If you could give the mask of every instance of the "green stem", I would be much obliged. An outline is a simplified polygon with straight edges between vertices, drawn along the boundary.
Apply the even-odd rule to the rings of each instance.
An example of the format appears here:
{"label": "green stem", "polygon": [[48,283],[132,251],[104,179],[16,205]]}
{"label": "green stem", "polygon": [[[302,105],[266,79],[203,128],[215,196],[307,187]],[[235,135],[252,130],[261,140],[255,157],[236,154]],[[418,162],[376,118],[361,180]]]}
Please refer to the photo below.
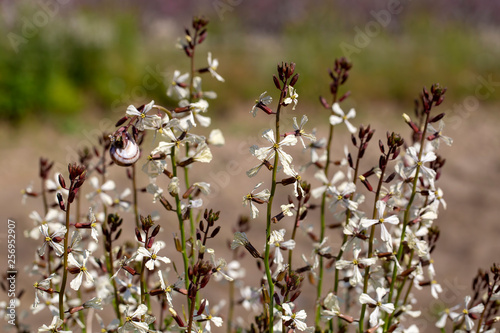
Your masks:
{"label": "green stem", "polygon": [[[178,220],[181,239],[181,243],[183,260],[185,277],[185,288],[188,289],[189,285],[188,272],[189,264],[189,260],[187,255],[186,246],[185,228],[182,214],[181,203],[180,199],[178,194],[175,195],[176,207],[176,213]],[[171,153],[171,160],[173,171],[173,177],[177,177],[176,153],[176,147],[174,146]],[[189,303],[189,296],[188,301]]]}
{"label": "green stem", "polygon": [[228,312],[227,329],[227,333],[231,333],[232,331],[232,323],[234,315],[234,310],[235,302],[234,298],[235,288],[235,282],[230,280],[229,285],[229,307]]}
{"label": "green stem", "polygon": [[[70,207],[71,205],[69,201],[67,201],[66,214],[66,233],[64,239],[64,245],[63,268],[63,276],[59,293],[59,315],[61,320],[64,320],[64,300],[68,269],[68,250],[67,252],[68,246],[69,231],[70,223]],[[71,183],[70,190],[71,191],[73,187],[73,183]]]}
{"label": "green stem", "polygon": [[139,230],[141,229],[139,213],[138,212],[138,197],[137,192],[136,173],[136,168],[134,163],[132,166],[132,182],[133,190],[132,188],[133,194],[133,201],[134,211],[136,226]]}
{"label": "green stem", "polygon": [[[377,187],[376,193],[375,194],[373,210],[372,215],[372,219],[375,219],[377,215],[377,210],[376,205],[379,199],[385,172],[386,166],[381,169],[381,173]],[[368,254],[368,258],[373,257],[373,248],[375,229],[376,224],[371,226],[369,241]],[[370,270],[370,266],[365,267],[365,271],[363,287],[363,293],[367,293],[369,281]],[[363,333],[364,319],[367,305],[363,303],[361,311],[359,322],[359,331]],[[389,155],[387,155],[385,160],[388,160]]]}
{"label": "green stem", "polygon": [[[273,326],[274,316],[273,312],[274,308],[274,285],[270,268],[269,255],[270,257],[270,246],[269,241],[271,232],[272,210],[272,206],[276,190],[276,176],[279,160],[277,151],[274,158],[274,163],[272,173],[272,182],[269,200],[267,205],[266,226],[266,237],[265,246],[264,263],[266,276],[268,281],[269,291],[269,333],[273,333]],[[275,132],[275,141],[276,145],[279,145],[280,139],[280,130],[279,126],[280,117],[280,113],[284,92],[287,86],[286,80],[280,93],[280,98],[276,113]]]}
{"label": "green stem", "polygon": [[[322,286],[324,271],[323,258],[321,255],[319,258],[319,266],[318,279],[316,299],[316,310],[315,325],[318,329],[321,316],[321,305],[319,301],[321,297],[322,293]],[[320,238],[319,243],[323,242],[325,236],[326,216],[326,197],[327,193],[326,189],[322,196],[321,206],[320,211]],[[329,174],[328,173],[331,162],[331,149],[333,138],[334,126],[330,124],[329,130],[329,134],[326,151],[327,155],[326,164],[324,170],[326,178],[329,179]]]}
{"label": "green stem", "polygon": [[[196,295],[194,298],[190,300],[189,309],[189,317],[188,328],[186,332],[192,332],[193,322],[195,306],[196,306]],[[192,283],[194,284],[196,292],[197,295],[198,291],[198,280],[197,276],[195,276],[193,277],[193,281]]]}
{"label": "green stem", "polygon": [[[296,215],[294,226],[292,233],[291,239],[294,240],[295,240],[296,235],[296,231],[300,222],[300,212],[302,204],[302,198],[301,196],[298,200],[297,214]],[[289,251],[288,264],[289,266],[288,269],[290,275],[292,271],[292,263],[293,253],[293,249],[290,249]]]}
{"label": "green stem", "polygon": [[141,266],[140,280],[141,296],[141,304],[144,304],[146,300],[146,282],[144,277],[146,268],[145,265],[148,258],[143,258],[143,260]]}

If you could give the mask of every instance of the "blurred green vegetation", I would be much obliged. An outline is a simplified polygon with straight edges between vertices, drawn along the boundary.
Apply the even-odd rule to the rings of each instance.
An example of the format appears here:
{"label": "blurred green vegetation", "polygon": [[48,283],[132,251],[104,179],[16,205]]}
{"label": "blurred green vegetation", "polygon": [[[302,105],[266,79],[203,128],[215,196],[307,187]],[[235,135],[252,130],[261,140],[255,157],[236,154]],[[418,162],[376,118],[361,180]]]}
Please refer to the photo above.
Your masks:
{"label": "blurred green vegetation", "polygon": [[[157,102],[174,105],[165,95],[165,82],[170,82],[170,77],[175,69],[187,71],[188,61],[183,52],[175,48],[176,38],[182,36],[184,23],[179,25],[170,17],[152,19],[145,24],[144,19],[130,11],[119,11],[103,8],[102,11],[80,9],[58,17],[41,28],[15,51],[8,37],[0,41],[0,118],[14,124],[30,117],[43,117],[56,121],[70,118],[91,110],[112,111],[130,104],[143,104],[154,98]],[[353,93],[354,104],[387,101],[411,103],[423,86],[439,82],[449,87],[448,99],[460,103],[463,98],[474,94],[478,75],[499,77],[500,37],[489,28],[472,28],[453,21],[441,23],[420,13],[402,16],[370,38],[368,43],[349,56],[354,64],[349,86]],[[347,44],[356,47],[356,33],[366,30],[366,18],[353,25],[342,22],[342,14],[316,6],[304,17],[286,23],[279,32],[254,31],[247,33],[236,14],[221,21],[215,17],[211,18],[208,38],[197,54],[197,64],[205,67],[207,51],[211,51],[220,62],[219,72],[227,81],[223,84],[210,80],[204,81],[204,89],[217,91],[219,98],[215,103],[222,114],[229,112],[233,104],[255,99],[262,91],[273,89],[271,76],[278,61],[294,61],[301,76],[297,87],[300,96],[315,104],[319,94],[327,95],[328,69],[336,57],[344,55],[341,46]],[[7,37],[10,32],[22,36],[22,19],[12,24],[0,23],[0,34]],[[156,84],[145,89],[143,80],[154,72]],[[35,9],[23,8],[16,15],[31,18]],[[494,94],[486,102],[498,102],[500,94]]]}

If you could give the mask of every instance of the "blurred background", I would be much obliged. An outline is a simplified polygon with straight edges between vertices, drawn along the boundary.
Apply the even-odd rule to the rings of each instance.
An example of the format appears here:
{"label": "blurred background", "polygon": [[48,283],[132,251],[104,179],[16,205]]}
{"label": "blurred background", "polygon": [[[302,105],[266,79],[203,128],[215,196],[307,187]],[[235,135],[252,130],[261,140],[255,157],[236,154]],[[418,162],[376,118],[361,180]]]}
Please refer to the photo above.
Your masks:
{"label": "blurred background", "polygon": [[[449,208],[441,213],[438,223],[443,233],[434,256],[447,300],[431,303],[428,318],[446,303],[458,303],[469,290],[471,280],[478,268],[488,268],[491,263],[500,259],[499,235],[500,137],[498,133],[500,97],[500,2],[486,0],[466,1],[368,1],[328,0],[272,2],[263,0],[163,1],[92,1],[48,0],[44,1],[0,1],[0,148],[4,156],[0,160],[2,217],[15,219],[22,225],[32,225],[27,215],[37,207],[22,206],[19,191],[31,183],[38,189],[38,160],[41,155],[55,161],[58,171],[64,171],[68,162],[76,161],[75,151],[96,144],[98,134],[111,131],[129,104],[141,105],[153,100],[167,107],[176,107],[176,102],[167,98],[165,91],[175,70],[188,71],[188,60],[175,45],[195,14],[210,19],[208,39],[199,47],[196,60],[199,67],[205,64],[209,50],[220,63],[218,71],[227,82],[204,79],[204,89],[217,91],[218,98],[211,102],[209,111],[214,126],[223,129],[228,146],[215,152],[214,175],[232,159],[241,142],[249,147],[269,121],[261,114],[250,124],[248,113],[256,98],[264,91],[275,92],[272,77],[279,61],[294,61],[300,78],[296,87],[300,97],[294,116],[309,115],[311,128],[325,123],[326,115],[318,101],[319,95],[328,95],[328,70],[336,57],[345,56],[354,63],[347,86],[352,93],[344,108],[355,107],[358,113],[355,125],[372,123],[381,139],[387,131],[410,132],[401,119],[402,112],[412,113],[414,100],[423,87],[438,82],[447,87],[446,100],[439,110],[447,113],[445,133],[455,139],[453,147],[444,147],[442,154],[447,160],[441,182]],[[227,223],[233,225],[240,214],[247,212],[238,199],[254,187],[242,171],[240,176],[229,178],[229,186],[210,202],[227,212]],[[335,151],[340,155],[349,138],[345,130]]]}

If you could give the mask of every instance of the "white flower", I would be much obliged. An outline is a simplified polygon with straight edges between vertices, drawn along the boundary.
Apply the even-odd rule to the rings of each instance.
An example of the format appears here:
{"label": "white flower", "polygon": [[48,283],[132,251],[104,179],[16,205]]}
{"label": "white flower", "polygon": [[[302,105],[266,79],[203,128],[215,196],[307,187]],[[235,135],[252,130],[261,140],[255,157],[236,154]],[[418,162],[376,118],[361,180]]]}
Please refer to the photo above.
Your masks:
{"label": "white flower", "polygon": [[140,111],[132,105],[129,105],[126,111],[126,115],[133,117],[137,115],[137,121],[135,127],[140,131],[144,131],[144,129],[155,129],[155,124],[162,120],[158,115],[146,115],[152,109],[154,105],[154,101],[152,101],[148,104],[144,105],[142,112]]}
{"label": "white flower", "polygon": [[166,296],[167,300],[168,303],[170,307],[173,307],[172,302],[172,296],[173,286],[167,284],[163,278],[163,276],[161,270],[160,271],[159,269],[158,274],[160,280],[160,284],[161,288]]}
{"label": "white flower", "polygon": [[51,229],[57,229],[61,225],[59,221],[60,212],[55,209],[49,209],[46,215],[42,218],[40,214],[36,211],[31,212],[29,216],[35,223],[36,227],[30,231],[25,231],[25,236],[35,240],[39,239],[40,235],[38,231],[40,225],[47,225]]}
{"label": "white flower", "polygon": [[198,145],[194,153],[191,157],[187,157],[183,159],[180,163],[181,164],[183,163],[187,165],[188,164],[193,161],[197,161],[203,163],[208,163],[212,160],[213,156],[210,149],[206,143],[203,143]]}
{"label": "white flower", "polygon": [[271,231],[270,238],[268,243],[271,247],[275,247],[275,253],[273,262],[278,265],[277,271],[280,271],[282,269],[284,260],[283,256],[281,253],[280,249],[288,250],[292,250],[295,246],[295,240],[291,239],[287,241],[284,241],[284,235],[286,231],[285,229],[278,230],[280,231],[275,230]]}
{"label": "white flower", "polygon": [[437,173],[432,169],[425,166],[424,163],[429,162],[436,160],[436,156],[434,152],[429,152],[421,159],[419,159],[418,154],[415,147],[409,147],[406,152],[411,159],[415,162],[412,166],[408,167],[405,171],[407,177],[414,177],[414,174],[418,166],[420,166],[420,169],[430,182],[432,183]]}
{"label": "white flower", "polygon": [[171,262],[170,258],[159,256],[157,254],[162,247],[162,243],[161,242],[157,242],[152,245],[151,251],[146,249],[147,248],[143,247],[138,248],[137,253],[141,256],[150,259],[146,262],[145,266],[150,270],[154,269],[155,265],[159,265],[159,261],[161,261],[167,264]]}
{"label": "white flower", "polygon": [[258,217],[259,211],[255,204],[256,203],[262,204],[267,202],[270,196],[270,192],[268,189],[264,189],[264,190],[254,194],[253,192],[263,184],[262,182],[258,183],[250,193],[243,197],[243,203],[245,206],[249,204],[251,209],[252,217],[254,219]]}
{"label": "white flower", "polygon": [[289,176],[293,176],[293,172],[290,165],[293,160],[291,156],[283,151],[283,146],[291,146],[296,145],[297,141],[296,137],[291,135],[287,136],[282,140],[278,143],[276,143],[273,130],[269,129],[263,133],[263,137],[267,139],[272,145],[268,147],[258,148],[254,146],[253,151],[253,155],[257,157],[260,161],[270,161],[270,159],[274,158],[277,152],[279,160],[283,167],[283,171]]}
{"label": "white flower", "polygon": [[298,125],[296,117],[293,117],[293,127],[295,131],[295,136],[297,137],[298,136],[305,150],[306,146],[304,142],[303,137],[307,138],[308,139],[312,142],[316,142],[316,137],[312,134],[307,134],[303,128],[307,122],[308,120],[307,116],[303,115],[301,119],[301,121],[300,125]]}
{"label": "white flower", "polygon": [[341,123],[344,122],[348,129],[350,133],[355,133],[357,129],[349,122],[349,119],[355,118],[356,114],[356,113],[355,109],[351,108],[347,115],[346,115],[340,107],[338,103],[334,103],[332,106],[332,111],[337,115],[331,115],[329,119],[330,120],[330,124],[335,126],[336,125]]}
{"label": "white flower", "polygon": [[284,303],[283,302],[282,307],[285,312],[281,319],[285,322],[292,321],[292,325],[294,325],[298,330],[303,331],[307,329],[307,325],[305,322],[307,315],[305,311],[301,310],[295,314],[292,310],[292,306],[290,304],[292,303]]}
{"label": "white flower", "polygon": [[358,259],[359,253],[360,255],[361,249],[356,247],[353,251],[353,257],[354,257],[352,261],[341,259],[336,262],[336,269],[343,269],[347,267],[352,267],[353,273],[349,281],[350,285],[354,287],[361,283],[363,279],[362,280],[362,275],[360,271],[360,265],[369,266],[373,265],[376,261],[376,257],[368,258]]}
{"label": "white flower", "polygon": [[44,239],[44,242],[42,246],[38,251],[39,256],[43,256],[45,252],[45,248],[47,243],[53,248],[56,254],[56,255],[61,256],[63,255],[65,251],[64,246],[59,243],[54,241],[54,238],[59,237],[59,238],[63,237],[66,233],[66,228],[67,227],[63,226],[58,230],[51,235],[49,237],[48,231],[48,227],[46,224],[42,224],[39,228],[40,231]]}
{"label": "white flower", "polygon": [[456,323],[462,320],[462,318],[465,318],[465,322],[466,330],[469,331],[474,327],[474,323],[470,316],[470,314],[478,314],[482,313],[484,309],[484,305],[481,303],[469,309],[468,307],[471,300],[471,296],[466,296],[464,301],[465,305],[464,309],[461,312],[457,313],[450,313],[450,316],[452,320]]}
{"label": "white flower", "polygon": [[407,228],[405,236],[405,239],[409,248],[415,250],[416,250],[418,256],[421,257],[427,256],[429,253],[427,242],[424,240],[419,239],[412,231],[410,228]]}
{"label": "white flower", "polygon": [[115,198],[113,202],[113,206],[117,206],[121,208],[124,211],[128,211],[131,205],[131,202],[127,200],[125,200],[125,196],[126,197],[132,193],[133,192],[129,189],[131,188],[125,188],[125,190]]}
{"label": "white flower", "polygon": [[213,249],[208,249],[206,250],[210,255],[213,268],[212,269],[212,275],[215,277],[216,281],[220,281],[223,278],[227,280],[228,281],[233,281],[233,278],[228,275],[223,271],[228,269],[226,269],[227,265],[227,263],[224,258],[215,259],[215,254]]}
{"label": "white flower", "polygon": [[444,127],[444,121],[440,120],[439,124],[439,128],[437,129],[434,128],[430,122],[427,127],[427,132],[431,133],[431,135],[426,139],[431,140],[431,142],[432,146],[436,149],[440,148],[439,147],[440,141],[442,141],[449,146],[451,146],[453,142],[453,139],[447,136],[442,135],[442,131]]}
{"label": "white flower", "polygon": [[207,300],[203,300],[202,303],[205,302],[205,313],[201,313],[201,314],[194,317],[193,316],[193,320],[202,321],[207,321],[205,328],[208,332],[211,332],[210,322],[212,322],[215,326],[220,327],[222,326],[223,322],[222,318],[212,315],[209,310],[209,301]]}
{"label": "white flower", "polygon": [[364,219],[366,218],[361,219],[360,223],[362,227],[367,228],[375,224],[381,224],[381,239],[387,243],[391,243],[392,239],[390,234],[385,226],[385,222],[390,224],[395,225],[399,224],[399,218],[395,215],[384,218],[384,214],[386,207],[386,203],[381,200],[377,201],[376,206],[378,213],[378,219]]}
{"label": "white flower", "polygon": [[185,82],[189,77],[189,73],[186,73],[181,75],[180,71],[176,70],[174,72],[172,81],[168,88],[166,93],[168,97],[174,97],[174,93],[175,94],[175,98],[179,99],[183,99],[187,97],[188,95],[188,90],[186,89],[187,85],[186,86]]}
{"label": "white flower", "polygon": [[141,333],[145,333],[150,332],[148,323],[141,320],[141,318],[147,313],[148,309],[146,305],[140,304],[137,308],[133,313],[129,313],[129,309],[127,305],[124,315],[125,321],[124,325],[118,328],[118,332],[121,333],[127,331],[137,331]]}
{"label": "white flower", "polygon": [[437,188],[436,190],[429,191],[429,199],[431,202],[432,207],[433,205],[435,212],[441,203],[441,205],[442,205],[445,210],[447,208],[447,204],[443,197],[444,194],[441,188]]}
{"label": "white flower", "polygon": [[111,191],[115,189],[115,185],[114,181],[110,180],[106,181],[102,186],[99,186],[99,181],[97,177],[93,177],[89,180],[94,190],[94,192],[92,192],[87,195],[87,200],[91,201],[96,197],[98,197],[105,205],[110,206],[113,204],[113,200],[111,196],[104,192],[109,191]]}
{"label": "white flower", "polygon": [[201,98],[217,99],[217,93],[213,91],[203,91],[201,85],[202,81],[201,77],[197,76],[195,76],[193,80],[193,87],[195,91],[195,96],[199,96]]}
{"label": "white flower", "polygon": [[252,115],[255,117],[259,108],[263,110],[267,113],[269,114],[273,111],[266,106],[268,105],[272,102],[272,98],[271,96],[267,96],[267,91],[266,91],[260,95],[258,100],[256,100],[254,105],[251,110]]}
{"label": "white flower", "polygon": [[76,267],[80,270],[76,277],[71,281],[70,285],[73,290],[79,290],[80,287],[82,282],[83,275],[85,275],[86,281],[88,285],[89,285],[93,284],[94,280],[92,276],[88,271],[86,264],[90,254],[89,251],[85,250],[84,255],[82,260],[82,264],[81,264],[75,259],[73,254],[71,252],[68,256],[68,261],[71,266],[75,266]]}
{"label": "white flower", "polygon": [[319,187],[312,190],[311,193],[314,198],[319,198],[323,193],[329,189],[330,192],[334,191],[333,190],[334,184],[345,177],[345,176],[342,171],[338,171],[333,175],[331,180],[330,181],[328,180],[326,175],[324,169],[322,169],[317,171],[314,175],[316,179],[320,180],[324,185]]}
{"label": "white flower", "polygon": [[231,245],[231,249],[235,249],[241,246],[245,247],[254,258],[261,258],[261,255],[254,247],[249,241],[245,233],[243,232],[235,232],[233,241],[232,241]]}
{"label": "white flower", "polygon": [[292,202],[291,204],[281,205],[281,209],[283,214],[287,216],[293,216],[293,213],[292,208],[294,208],[294,204]]}
{"label": "white flower", "polygon": [[225,144],[225,140],[221,130],[219,129],[215,129],[211,131],[207,139],[207,143],[211,145],[218,146],[222,146]]}
{"label": "white flower", "polygon": [[339,302],[337,296],[332,293],[329,293],[326,297],[324,301],[324,306],[326,309],[321,310],[321,315],[328,320],[329,320],[340,315],[340,309]]}
{"label": "white flower", "polygon": [[233,249],[233,250],[240,246],[246,247],[250,243],[245,233],[243,232],[235,232],[234,234],[234,238],[231,245],[231,249]]}
{"label": "white flower", "polygon": [[179,191],[179,186],[180,182],[178,177],[173,177],[170,182],[168,186],[168,192],[173,196],[174,196],[178,195]]}
{"label": "white flower", "polygon": [[218,80],[219,81],[224,82],[224,80],[216,71],[218,67],[219,63],[217,59],[213,59],[212,61],[212,56],[211,52],[208,52],[208,58],[207,56],[208,66],[209,66],[208,69],[212,76]]}
{"label": "white flower", "polygon": [[59,318],[61,317],[57,316],[54,316],[50,325],[51,326],[48,326],[44,324],[39,328],[38,327],[38,332],[51,332],[66,333],[70,333],[73,331],[67,331],[59,330],[59,329],[64,323],[65,322]]}
{"label": "white flower", "polygon": [[336,186],[331,186],[327,188],[327,193],[333,195],[333,200],[330,205],[330,209],[335,210],[337,205],[339,204],[345,208],[351,211],[355,211],[358,207],[358,203],[347,198],[356,190],[356,186],[353,182],[343,185],[341,190],[335,187]]}
{"label": "white flower", "polygon": [[377,299],[375,300],[365,293],[362,293],[359,298],[360,304],[370,304],[375,306],[374,310],[370,316],[370,324],[372,327],[376,326],[378,322],[380,309],[381,309],[388,313],[392,313],[395,308],[392,303],[388,303],[382,304],[382,299],[387,292],[384,288],[380,287],[376,289]]}
{"label": "white flower", "polygon": [[97,225],[97,221],[95,216],[93,212],[91,207],[89,207],[89,211],[88,218],[90,223],[91,231],[91,236],[94,240],[97,244],[98,243],[99,231],[98,233]]}
{"label": "white flower", "polygon": [[40,302],[38,296],[38,294],[42,295],[42,289],[48,289],[50,286],[50,281],[56,276],[53,272],[50,276],[43,280],[39,282],[35,282],[33,286],[35,289],[35,300],[33,306],[35,308],[37,307]]}
{"label": "white flower", "polygon": [[298,102],[298,95],[294,87],[290,86],[288,86],[288,97],[285,98],[283,102],[285,104],[283,105],[288,105],[292,103],[294,103],[294,105],[291,110],[295,110],[295,108]]}

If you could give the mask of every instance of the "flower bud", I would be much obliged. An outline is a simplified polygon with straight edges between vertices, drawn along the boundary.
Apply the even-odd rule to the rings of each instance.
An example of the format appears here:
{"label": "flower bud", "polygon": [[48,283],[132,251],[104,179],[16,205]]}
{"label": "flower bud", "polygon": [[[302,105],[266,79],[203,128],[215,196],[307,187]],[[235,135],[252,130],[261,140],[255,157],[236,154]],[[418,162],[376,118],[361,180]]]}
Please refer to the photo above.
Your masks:
{"label": "flower bud", "polygon": [[273,75],[273,81],[277,89],[281,91],[281,85],[277,77],[275,76],[277,75]]}

